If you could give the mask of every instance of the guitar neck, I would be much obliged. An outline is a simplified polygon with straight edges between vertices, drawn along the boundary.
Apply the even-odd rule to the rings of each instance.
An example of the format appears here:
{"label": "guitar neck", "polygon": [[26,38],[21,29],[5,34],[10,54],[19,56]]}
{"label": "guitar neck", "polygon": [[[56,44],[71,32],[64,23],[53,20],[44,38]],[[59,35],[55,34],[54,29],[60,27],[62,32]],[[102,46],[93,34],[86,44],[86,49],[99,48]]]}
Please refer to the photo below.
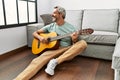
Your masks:
{"label": "guitar neck", "polygon": [[62,36],[51,37],[49,41],[53,41],[61,39],[66,37],[70,37],[70,34],[72,33],[67,33],[69,34],[61,35]]}
{"label": "guitar neck", "polygon": [[[88,35],[93,33],[95,31],[93,29],[89,28],[85,29],[84,29],[76,31],[78,35]],[[50,41],[58,40],[66,37],[70,37],[70,34],[72,33],[67,33],[67,34],[59,36],[54,37],[50,37],[49,40]]]}

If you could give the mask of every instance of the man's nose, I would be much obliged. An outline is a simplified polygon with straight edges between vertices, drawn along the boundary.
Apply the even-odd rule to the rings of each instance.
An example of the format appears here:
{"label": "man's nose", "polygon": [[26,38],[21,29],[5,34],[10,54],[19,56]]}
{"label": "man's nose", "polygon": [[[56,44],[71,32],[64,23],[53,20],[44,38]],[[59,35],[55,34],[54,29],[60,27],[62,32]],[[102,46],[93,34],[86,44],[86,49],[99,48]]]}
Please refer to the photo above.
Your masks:
{"label": "man's nose", "polygon": [[51,14],[52,17],[54,17],[54,14]]}

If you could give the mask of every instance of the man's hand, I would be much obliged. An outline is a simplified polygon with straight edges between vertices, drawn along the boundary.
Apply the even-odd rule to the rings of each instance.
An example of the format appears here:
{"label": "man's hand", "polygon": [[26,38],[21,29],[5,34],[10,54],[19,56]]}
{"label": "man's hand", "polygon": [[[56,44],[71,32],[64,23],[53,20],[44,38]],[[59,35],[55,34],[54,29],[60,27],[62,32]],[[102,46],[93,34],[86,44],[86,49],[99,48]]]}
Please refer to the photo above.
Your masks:
{"label": "man's hand", "polygon": [[72,42],[74,43],[78,41],[78,34],[79,33],[75,32],[71,34]]}
{"label": "man's hand", "polygon": [[48,38],[45,38],[40,36],[37,38],[41,41],[40,42],[48,44],[46,43],[49,43]]}
{"label": "man's hand", "polygon": [[40,29],[41,30],[38,30],[33,33],[33,37],[39,40],[40,42],[45,43],[49,43],[48,38],[45,38],[39,35],[39,34],[44,33],[44,30]]}

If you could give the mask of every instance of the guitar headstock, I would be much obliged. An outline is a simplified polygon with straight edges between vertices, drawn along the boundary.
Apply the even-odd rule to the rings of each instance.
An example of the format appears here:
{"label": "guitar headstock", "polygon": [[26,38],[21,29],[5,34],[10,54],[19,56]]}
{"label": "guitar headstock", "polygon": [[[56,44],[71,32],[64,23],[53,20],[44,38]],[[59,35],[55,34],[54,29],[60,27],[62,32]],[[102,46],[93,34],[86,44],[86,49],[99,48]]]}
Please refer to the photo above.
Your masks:
{"label": "guitar headstock", "polygon": [[83,29],[79,31],[79,34],[82,35],[88,35],[93,33],[95,31],[91,28],[86,28],[88,29]]}

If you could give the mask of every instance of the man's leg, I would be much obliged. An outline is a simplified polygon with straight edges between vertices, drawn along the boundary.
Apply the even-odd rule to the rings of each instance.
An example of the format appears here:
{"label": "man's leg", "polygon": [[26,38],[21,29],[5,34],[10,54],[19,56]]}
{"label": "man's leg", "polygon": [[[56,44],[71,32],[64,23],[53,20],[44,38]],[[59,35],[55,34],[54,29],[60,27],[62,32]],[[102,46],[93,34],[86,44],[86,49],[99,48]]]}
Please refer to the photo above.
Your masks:
{"label": "man's leg", "polygon": [[58,65],[59,64],[65,61],[73,59],[74,57],[81,53],[86,49],[87,45],[86,41],[82,40],[77,42],[72,46],[71,47],[70,49],[69,49],[60,56],[57,58],[55,59],[58,61]]}
{"label": "man's leg", "polygon": [[50,60],[50,62],[48,64],[46,70],[45,68],[45,72],[49,74],[50,75],[54,75],[54,70],[57,64],[59,64],[63,62],[64,61],[66,61],[72,59],[80,53],[86,49],[87,45],[87,43],[83,40],[80,41],[76,43],[72,46],[70,47],[72,48],[70,48],[57,58],[55,59]]}
{"label": "man's leg", "polygon": [[36,74],[45,64],[47,64],[49,60],[56,57],[64,52],[70,48],[68,47],[64,48],[61,48],[57,50],[53,50],[47,51],[41,54],[41,55],[34,59],[32,61],[25,70],[18,75],[14,80],[28,80]]}

